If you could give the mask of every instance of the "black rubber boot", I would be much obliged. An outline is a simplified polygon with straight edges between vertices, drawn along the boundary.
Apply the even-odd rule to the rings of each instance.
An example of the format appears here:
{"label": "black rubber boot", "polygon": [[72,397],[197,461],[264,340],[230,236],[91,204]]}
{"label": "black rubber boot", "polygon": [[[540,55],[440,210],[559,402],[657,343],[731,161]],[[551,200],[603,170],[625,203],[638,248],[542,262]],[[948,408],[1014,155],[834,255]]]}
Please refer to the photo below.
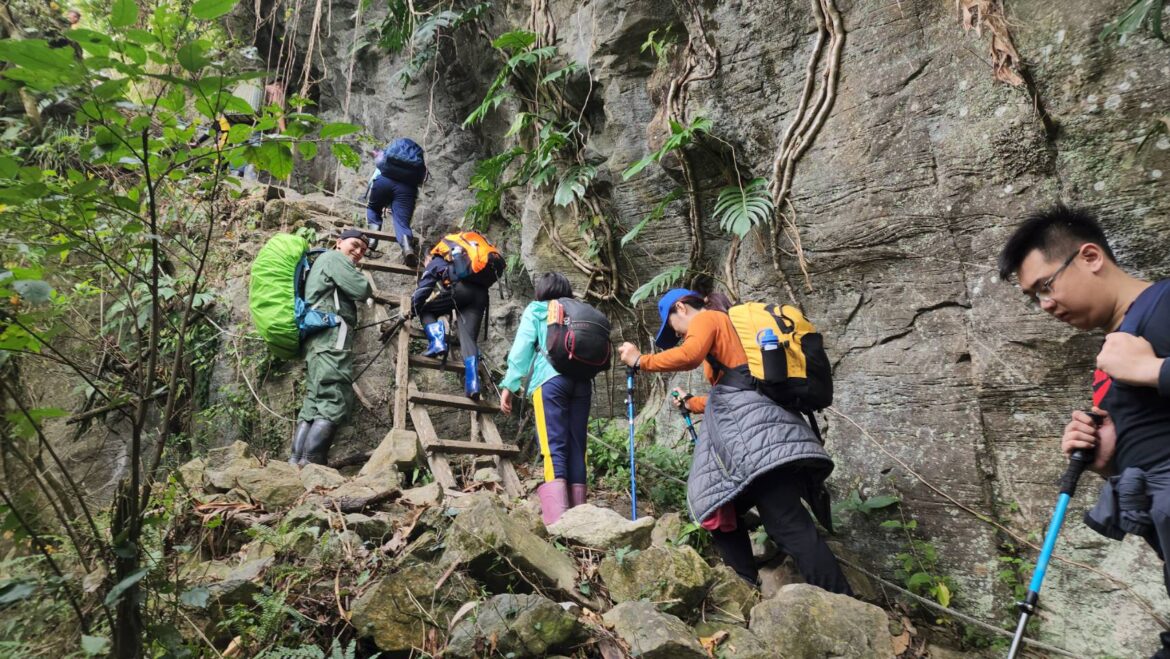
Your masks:
{"label": "black rubber boot", "polygon": [[312,424],[305,439],[304,447],[300,464],[302,466],[309,463],[323,465],[327,464],[329,451],[331,447],[332,439],[336,424],[326,419],[315,419]]}
{"label": "black rubber boot", "polygon": [[416,268],[418,264],[418,261],[416,253],[412,247],[408,243],[403,245],[402,244],[403,261],[406,266],[412,268]]}
{"label": "black rubber boot", "polygon": [[290,455],[288,462],[293,465],[298,465],[303,457],[305,444],[305,438],[311,425],[308,421],[298,421],[294,433]]}

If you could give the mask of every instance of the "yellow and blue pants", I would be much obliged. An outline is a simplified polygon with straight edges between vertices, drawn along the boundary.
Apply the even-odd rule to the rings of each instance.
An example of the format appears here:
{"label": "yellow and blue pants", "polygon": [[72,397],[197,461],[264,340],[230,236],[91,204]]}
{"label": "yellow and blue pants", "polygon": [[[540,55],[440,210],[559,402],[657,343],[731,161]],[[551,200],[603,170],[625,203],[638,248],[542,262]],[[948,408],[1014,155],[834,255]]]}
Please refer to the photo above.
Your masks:
{"label": "yellow and blue pants", "polygon": [[533,401],[537,439],[543,458],[543,472],[545,483],[557,479],[564,479],[570,484],[586,484],[586,440],[587,424],[591,405],[592,381],[575,381],[558,374],[533,390]]}

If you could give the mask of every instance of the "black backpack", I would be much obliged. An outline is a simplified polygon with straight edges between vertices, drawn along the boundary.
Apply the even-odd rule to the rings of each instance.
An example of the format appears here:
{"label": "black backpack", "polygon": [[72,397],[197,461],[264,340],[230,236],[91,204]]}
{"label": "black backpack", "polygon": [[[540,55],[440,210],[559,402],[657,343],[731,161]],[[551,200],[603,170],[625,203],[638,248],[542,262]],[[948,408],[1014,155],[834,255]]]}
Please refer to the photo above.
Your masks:
{"label": "black backpack", "polygon": [[612,356],[610,337],[611,327],[609,320],[602,312],[582,301],[567,297],[549,301],[547,318],[546,355],[549,362],[558,373],[574,380],[590,380],[600,373],[610,369]]}

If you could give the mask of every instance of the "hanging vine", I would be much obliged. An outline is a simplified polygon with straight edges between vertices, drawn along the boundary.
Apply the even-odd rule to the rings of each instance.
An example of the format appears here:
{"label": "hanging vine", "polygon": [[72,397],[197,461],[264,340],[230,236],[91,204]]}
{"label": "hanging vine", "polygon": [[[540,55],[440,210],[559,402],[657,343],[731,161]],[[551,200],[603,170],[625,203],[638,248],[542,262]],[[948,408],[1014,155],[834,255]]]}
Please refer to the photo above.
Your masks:
{"label": "hanging vine", "polygon": [[[790,201],[791,187],[796,164],[811,145],[827,118],[835,100],[841,54],[845,38],[845,33],[840,14],[832,0],[811,0],[812,14],[817,25],[818,35],[806,68],[806,78],[799,102],[780,141],[774,161],[770,191],[777,219],[770,233],[774,269],[782,276],[780,237],[782,233],[788,238],[804,278],[807,289],[811,291],[812,286],[796,222],[796,212]],[[796,300],[795,291],[785,277],[784,282],[789,294]]]}

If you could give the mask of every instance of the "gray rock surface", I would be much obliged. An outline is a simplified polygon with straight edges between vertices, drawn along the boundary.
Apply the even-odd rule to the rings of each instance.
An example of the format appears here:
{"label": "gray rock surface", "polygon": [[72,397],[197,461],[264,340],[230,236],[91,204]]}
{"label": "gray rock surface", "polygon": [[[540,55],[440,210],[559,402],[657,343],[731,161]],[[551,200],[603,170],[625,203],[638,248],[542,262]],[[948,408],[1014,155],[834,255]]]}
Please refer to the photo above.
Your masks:
{"label": "gray rock surface", "polygon": [[585,504],[568,509],[558,521],[548,527],[549,534],[588,547],[605,550],[627,547],[635,549],[643,549],[649,546],[655,522],[654,517],[642,517],[632,521],[607,508],[598,507],[591,504]]}
{"label": "gray rock surface", "polygon": [[640,551],[636,550],[624,555],[620,562],[615,555],[606,557],[598,567],[598,572],[615,602],[625,602],[645,599],[660,604],[663,611],[683,617],[695,617],[704,596],[711,573],[709,566],[695,550],[688,546],[676,547],[653,547]]}
{"label": "gray rock surface", "polygon": [[611,626],[617,636],[628,644],[633,655],[646,659],[706,659],[708,655],[699,644],[692,630],[680,619],[672,615],[658,611],[651,603],[644,601],[628,601],[617,605],[604,614],[603,618],[607,625]]}
{"label": "gray rock surface", "polygon": [[780,589],[776,596],[763,601],[752,609],[749,629],[780,656],[796,659],[817,659],[828,656],[852,659],[888,659],[893,656],[893,647],[887,615],[882,609],[847,596],[834,594],[806,584],[791,584]]}
{"label": "gray rock surface", "polygon": [[479,604],[456,623],[449,637],[445,656],[472,659],[485,655],[487,647],[493,649],[495,654],[519,659],[545,657],[553,650],[565,650],[582,636],[582,629],[575,617],[555,602],[537,595],[504,594],[495,596]]}
{"label": "gray rock surface", "polygon": [[475,597],[476,587],[460,573],[452,573],[436,591],[436,587],[444,571],[434,564],[420,564],[410,566],[386,576],[353,603],[351,621],[360,636],[371,638],[381,651],[406,653],[424,646],[427,632],[435,626],[444,632],[457,608],[464,602]]}

